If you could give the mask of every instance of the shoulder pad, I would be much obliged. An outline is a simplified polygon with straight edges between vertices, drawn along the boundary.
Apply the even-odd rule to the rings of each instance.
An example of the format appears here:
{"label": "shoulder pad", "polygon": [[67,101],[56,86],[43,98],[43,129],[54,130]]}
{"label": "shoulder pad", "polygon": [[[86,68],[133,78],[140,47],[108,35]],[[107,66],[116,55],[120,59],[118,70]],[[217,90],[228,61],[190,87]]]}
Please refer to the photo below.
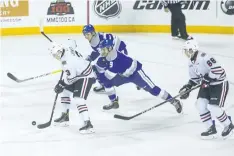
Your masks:
{"label": "shoulder pad", "polygon": [[201,52],[201,57],[205,57],[206,55],[207,54],[203,52],[202,54]]}

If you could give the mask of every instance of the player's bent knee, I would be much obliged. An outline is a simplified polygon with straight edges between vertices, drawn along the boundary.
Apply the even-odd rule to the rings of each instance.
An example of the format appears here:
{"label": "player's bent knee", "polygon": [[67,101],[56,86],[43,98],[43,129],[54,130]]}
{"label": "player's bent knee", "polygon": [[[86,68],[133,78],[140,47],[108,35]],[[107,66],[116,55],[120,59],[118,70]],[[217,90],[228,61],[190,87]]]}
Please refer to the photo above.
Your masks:
{"label": "player's bent knee", "polygon": [[113,87],[109,87],[111,88],[105,88],[106,93],[109,95],[116,94],[115,88]]}
{"label": "player's bent knee", "polygon": [[207,99],[203,98],[198,98],[195,104],[196,107],[199,112],[202,113],[207,112],[207,108],[209,101]]}
{"label": "player's bent knee", "polygon": [[72,93],[72,92],[66,89],[65,88],[61,94],[61,97],[70,97]]}
{"label": "player's bent knee", "polygon": [[220,109],[219,105],[215,104],[208,104],[208,109],[212,112],[216,112],[220,110],[221,108]]}
{"label": "player's bent knee", "polygon": [[76,104],[77,106],[85,104],[85,99],[77,97],[75,97],[72,99],[72,103]]}

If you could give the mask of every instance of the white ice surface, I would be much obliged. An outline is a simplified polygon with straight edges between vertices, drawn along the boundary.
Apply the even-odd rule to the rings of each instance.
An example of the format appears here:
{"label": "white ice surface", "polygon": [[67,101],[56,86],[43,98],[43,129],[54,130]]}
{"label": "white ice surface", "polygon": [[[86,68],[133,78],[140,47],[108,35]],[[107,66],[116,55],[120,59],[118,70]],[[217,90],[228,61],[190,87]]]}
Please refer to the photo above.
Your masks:
{"label": "white ice surface", "polygon": [[[0,156],[102,156],[214,156],[234,156],[234,139],[205,141],[200,139],[199,135],[204,129],[204,125],[200,122],[198,113],[194,105],[196,99],[197,91],[192,92],[188,100],[183,101],[184,107],[184,115],[178,115],[170,104],[166,104],[132,120],[128,121],[124,121],[112,118],[114,114],[118,113],[126,115],[132,115],[161,102],[159,98],[153,96],[143,91],[137,91],[134,85],[130,84],[116,88],[120,98],[120,107],[117,111],[103,112],[101,107],[109,102],[107,96],[103,95],[98,95],[91,92],[87,103],[91,117],[96,133],[91,135],[83,135],[79,134],[78,130],[81,123],[75,106],[72,106],[70,117],[71,123],[70,127],[63,128],[51,126],[51,127],[41,130],[30,124],[33,120],[37,121],[37,124],[47,122],[49,119],[55,95],[53,88],[59,78],[60,74],[58,74],[22,83],[18,83],[14,82],[7,77],[5,73],[10,72],[14,74],[19,78],[25,78],[38,75],[59,69],[60,65],[58,61],[54,60],[49,54],[48,48],[50,44],[43,36],[29,36],[25,37],[20,36],[16,37],[5,37],[1,38],[0,87],[1,92],[0,101]],[[143,69],[158,86],[165,89],[173,95],[177,95],[179,88],[188,81],[187,60],[181,51],[182,41],[173,41],[168,34],[119,34],[122,40],[126,41],[129,55],[137,59],[143,63]],[[234,37],[222,35],[198,35],[194,34],[200,46],[201,50],[214,55],[226,70],[229,80],[234,82]],[[78,50],[86,56],[91,50],[87,42],[82,35],[48,35],[54,40],[58,42],[63,42],[69,37],[77,40]],[[226,103],[227,112],[234,117],[234,85],[230,85],[230,91]],[[60,113],[61,106],[58,100],[54,116],[57,117]],[[222,130],[222,126],[218,125],[219,134]]]}

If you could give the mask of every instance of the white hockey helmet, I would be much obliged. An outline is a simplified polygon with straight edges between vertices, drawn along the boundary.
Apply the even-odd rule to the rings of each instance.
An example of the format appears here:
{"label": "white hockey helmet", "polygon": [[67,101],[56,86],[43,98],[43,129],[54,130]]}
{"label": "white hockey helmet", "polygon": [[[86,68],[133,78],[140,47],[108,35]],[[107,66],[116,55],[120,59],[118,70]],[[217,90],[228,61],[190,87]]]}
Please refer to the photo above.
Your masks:
{"label": "white hockey helmet", "polygon": [[184,45],[182,50],[185,55],[190,59],[194,56],[195,52],[199,51],[198,50],[198,47],[197,42],[193,40],[188,40],[190,41],[186,41]]}
{"label": "white hockey helmet", "polygon": [[65,50],[63,46],[60,44],[58,44],[54,42],[53,41],[52,46],[49,50],[50,50],[52,56],[58,60],[60,60]]}

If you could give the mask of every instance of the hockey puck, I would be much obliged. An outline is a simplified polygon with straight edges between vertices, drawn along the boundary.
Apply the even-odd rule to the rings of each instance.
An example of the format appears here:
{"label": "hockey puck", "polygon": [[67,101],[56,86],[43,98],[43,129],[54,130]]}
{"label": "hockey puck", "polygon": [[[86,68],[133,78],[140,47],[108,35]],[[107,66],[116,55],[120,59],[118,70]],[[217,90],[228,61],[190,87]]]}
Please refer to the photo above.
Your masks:
{"label": "hockey puck", "polygon": [[36,121],[32,121],[32,125],[35,126],[36,125]]}

